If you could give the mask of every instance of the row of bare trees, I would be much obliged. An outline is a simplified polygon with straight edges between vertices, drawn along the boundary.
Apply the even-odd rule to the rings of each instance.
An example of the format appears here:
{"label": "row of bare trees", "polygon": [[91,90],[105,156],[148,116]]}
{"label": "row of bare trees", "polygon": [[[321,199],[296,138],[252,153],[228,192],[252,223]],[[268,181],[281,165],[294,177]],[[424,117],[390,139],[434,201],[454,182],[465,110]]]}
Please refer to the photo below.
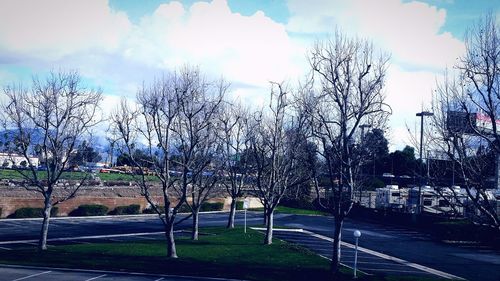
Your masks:
{"label": "row of bare trees", "polygon": [[[466,205],[454,189],[446,190],[448,197],[454,197],[453,204],[463,208],[471,207],[478,214],[473,216],[474,222],[492,227],[498,231],[500,230],[500,218],[492,194],[487,191],[488,185],[486,181],[491,174],[491,170],[495,169],[497,181],[499,177],[500,135],[500,28],[495,15],[489,14],[469,29],[465,41],[466,52],[459,60],[454,69],[447,72],[442,82],[438,83],[432,107],[434,114],[432,121],[432,131],[427,133],[431,148],[446,156],[453,164],[447,168],[452,169],[451,173],[461,180],[461,187],[465,190]],[[498,187],[498,182],[494,182],[494,186]]]}
{"label": "row of bare trees", "polygon": [[[288,189],[305,184],[315,186],[319,203],[335,216],[334,257],[331,265],[334,272],[338,271],[340,256],[340,235],[343,221],[352,206],[359,167],[359,125],[369,123],[374,127],[383,125],[391,109],[384,103],[383,89],[388,60],[388,56],[375,51],[371,43],[360,39],[351,39],[338,31],[331,40],[316,44],[309,54],[311,72],[295,90],[286,83],[271,83],[269,103],[258,109],[246,108],[228,97],[229,84],[223,80],[209,80],[195,67],[186,66],[139,88],[135,101],[123,100],[110,117],[110,138],[116,148],[127,154],[140,171],[135,176],[135,183],[163,224],[167,243],[167,257],[177,258],[174,235],[177,215],[182,205],[187,204],[191,210],[193,223],[192,239],[198,239],[199,211],[214,189],[225,189],[232,200],[227,227],[234,227],[237,200],[242,196],[244,189],[249,189],[263,204],[266,227],[265,244],[272,244],[273,213]],[[26,180],[25,187],[40,192],[45,199],[44,219],[39,248],[45,250],[51,207],[76,195],[85,180],[54,193],[55,187],[64,169],[68,167],[68,157],[79,140],[86,138],[99,121],[98,107],[102,97],[100,91],[82,88],[78,73],[62,73],[51,75],[45,82],[35,79],[31,88],[6,87],[4,91],[7,100],[4,104],[4,127],[15,132],[15,141],[9,151],[23,154],[28,160],[35,148],[41,149],[49,170],[43,179],[32,164],[29,171],[20,171]],[[146,176],[145,166],[153,170],[157,182]],[[41,138],[33,139],[32,130],[40,131]],[[137,148],[148,157],[135,158]]]}

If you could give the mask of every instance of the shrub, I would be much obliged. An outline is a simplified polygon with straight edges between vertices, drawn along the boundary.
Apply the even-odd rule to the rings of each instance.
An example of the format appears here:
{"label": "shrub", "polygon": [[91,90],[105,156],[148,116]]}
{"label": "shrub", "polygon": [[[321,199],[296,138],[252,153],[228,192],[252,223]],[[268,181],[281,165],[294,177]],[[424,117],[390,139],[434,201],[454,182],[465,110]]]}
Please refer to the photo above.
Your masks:
{"label": "shrub", "polygon": [[130,204],[132,205],[124,206],[120,206],[116,207],[113,211],[110,212],[111,215],[124,215],[139,214],[140,212],[140,205],[136,204]]}
{"label": "shrub", "polygon": [[2,215],[2,208],[0,208],[0,219]]}
{"label": "shrub", "polygon": [[200,211],[219,211],[223,209],[224,203],[222,202],[203,202],[201,206]]}
{"label": "shrub", "polygon": [[108,207],[104,206],[105,205],[93,204],[90,204],[86,205],[81,205],[76,209],[69,213],[70,216],[95,216],[106,215],[108,211]]}
{"label": "shrub", "polygon": [[182,204],[178,210],[178,213],[189,213],[191,212],[191,208],[185,203],[183,204]]}
{"label": "shrub", "polygon": [[236,210],[243,210],[243,203],[245,202],[241,201],[237,201],[236,204]]}
{"label": "shrub", "polygon": [[[39,218],[43,217],[43,208],[38,208],[24,207],[26,208],[21,208],[16,210],[14,213],[9,216],[9,218]],[[58,212],[58,208],[54,206],[51,210],[51,216],[56,216]]]}
{"label": "shrub", "polygon": [[291,199],[283,198],[284,199],[280,202],[282,206],[284,206],[292,208],[306,209],[311,210],[316,210],[315,206],[314,206],[313,202],[312,202],[306,198]]}
{"label": "shrub", "polygon": [[[156,214],[156,213],[152,207],[150,207],[143,209],[142,213],[143,212],[145,214]],[[163,214],[165,210],[164,206],[156,206],[156,208],[158,208]]]}

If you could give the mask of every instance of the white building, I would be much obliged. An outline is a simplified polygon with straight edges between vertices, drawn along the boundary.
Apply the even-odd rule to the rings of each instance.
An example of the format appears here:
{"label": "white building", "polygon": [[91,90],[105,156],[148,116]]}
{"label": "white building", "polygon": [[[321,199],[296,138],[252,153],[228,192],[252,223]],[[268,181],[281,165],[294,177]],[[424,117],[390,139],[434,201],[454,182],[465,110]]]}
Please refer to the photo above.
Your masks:
{"label": "white building", "polygon": [[[29,165],[27,159],[23,156],[18,154],[0,153],[0,163],[1,167],[6,168],[11,168],[14,166],[21,167]],[[38,167],[39,165],[39,161],[38,157],[29,157],[29,160],[34,167]]]}

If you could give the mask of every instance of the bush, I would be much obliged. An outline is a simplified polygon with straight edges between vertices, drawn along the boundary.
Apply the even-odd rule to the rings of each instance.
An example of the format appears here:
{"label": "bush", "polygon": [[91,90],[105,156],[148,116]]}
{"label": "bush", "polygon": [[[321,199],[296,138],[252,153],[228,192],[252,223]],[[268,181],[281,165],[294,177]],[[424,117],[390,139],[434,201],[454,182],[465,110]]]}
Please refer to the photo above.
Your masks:
{"label": "bush", "polygon": [[91,204],[87,205],[81,205],[76,209],[69,213],[70,216],[95,216],[106,215],[108,211],[108,207],[104,206],[105,205],[94,204]]}
{"label": "bush", "polygon": [[120,206],[116,207],[113,211],[110,212],[111,215],[124,215],[139,214],[140,212],[140,205],[136,204],[130,204],[132,205],[124,206]]}
{"label": "bush", "polygon": [[236,210],[243,210],[243,203],[245,202],[241,201],[237,201],[236,204]]}
{"label": "bush", "polygon": [[[24,207],[26,208],[21,208],[16,210],[14,213],[9,216],[9,218],[39,218],[43,217],[43,208],[38,208]],[[54,206],[51,210],[51,216],[56,216],[58,212],[58,208]],[[1,216],[1,211],[0,214]]]}
{"label": "bush", "polygon": [[[156,214],[156,213],[152,207],[150,205],[150,207],[143,209],[142,213],[147,214]],[[162,214],[163,213],[165,212],[165,207],[163,206],[156,206],[157,210],[158,208]]]}
{"label": "bush", "polygon": [[0,208],[0,219],[2,215],[2,208]]}
{"label": "bush", "polygon": [[311,201],[306,198],[291,199],[283,198],[284,199],[280,202],[282,206],[286,206],[286,207],[302,209],[315,210],[317,209]]}
{"label": "bush", "polygon": [[220,211],[223,209],[224,203],[222,202],[203,202],[201,206],[200,211]]}

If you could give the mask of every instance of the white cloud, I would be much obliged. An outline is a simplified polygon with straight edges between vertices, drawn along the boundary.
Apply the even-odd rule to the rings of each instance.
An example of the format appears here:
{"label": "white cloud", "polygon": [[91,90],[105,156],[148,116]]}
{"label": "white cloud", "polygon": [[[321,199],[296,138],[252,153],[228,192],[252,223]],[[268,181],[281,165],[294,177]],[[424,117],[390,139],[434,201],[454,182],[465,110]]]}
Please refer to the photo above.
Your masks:
{"label": "white cloud", "polygon": [[29,56],[47,59],[56,59],[72,53],[94,49],[110,51],[116,50],[129,31],[131,25],[125,13],[112,11],[109,7],[107,1],[95,0],[77,1],[55,0],[44,1],[30,0],[6,0],[0,2],[0,48],[11,52],[29,54]]}
{"label": "white cloud", "polygon": [[243,16],[237,13],[233,13],[225,0],[216,0],[210,3],[198,2],[192,5],[188,10],[178,2],[160,5],[152,15],[144,18],[137,29],[130,48],[126,52],[127,56],[140,58],[160,67],[174,67],[187,62],[197,64],[203,68],[225,76],[230,80],[255,85],[265,85],[270,80],[280,81],[287,78],[294,77],[300,72],[293,59],[297,54],[295,45],[289,38],[284,25],[275,22],[260,11],[250,16]]}
{"label": "white cloud", "polygon": [[446,19],[446,11],[424,3],[415,1],[403,3],[399,0],[364,1],[360,0],[345,1],[339,0],[319,0],[314,3],[297,0],[288,0],[291,17],[287,26],[288,31],[304,33],[315,33],[320,32],[333,33],[337,26],[347,32],[368,38],[374,41],[378,47],[392,53],[394,60],[408,66],[433,70],[453,66],[456,62],[456,58],[464,52],[464,46],[461,41],[453,37],[451,33],[441,31]]}

